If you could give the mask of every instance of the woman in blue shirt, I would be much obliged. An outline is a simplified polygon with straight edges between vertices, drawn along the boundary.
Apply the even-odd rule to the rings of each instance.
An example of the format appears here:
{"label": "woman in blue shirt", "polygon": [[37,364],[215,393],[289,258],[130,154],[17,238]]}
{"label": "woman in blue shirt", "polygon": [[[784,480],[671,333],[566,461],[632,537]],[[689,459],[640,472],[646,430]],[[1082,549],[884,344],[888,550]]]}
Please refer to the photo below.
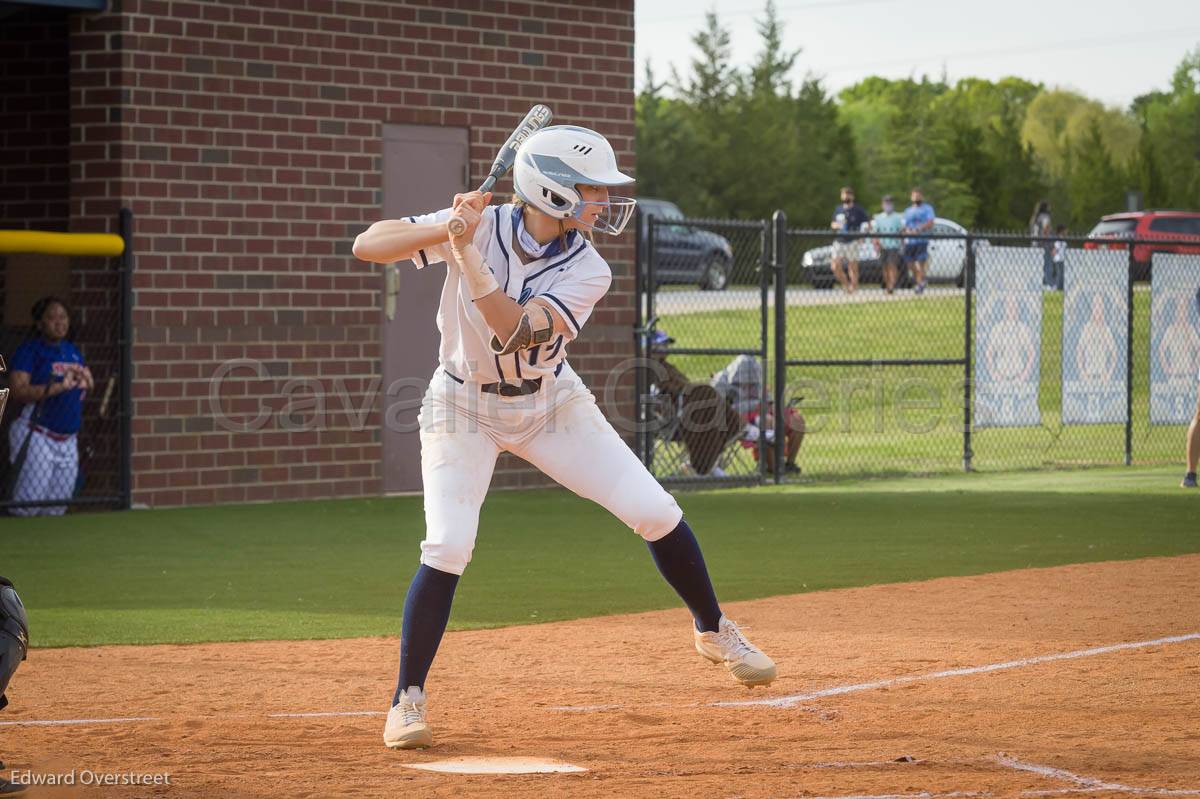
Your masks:
{"label": "woman in blue shirt", "polygon": [[[10,397],[26,406],[9,429],[10,463],[12,468],[20,468],[11,499],[17,502],[37,502],[69,499],[73,496],[78,472],[77,434],[81,426],[83,396],[94,387],[94,380],[79,351],[67,338],[71,317],[64,301],[48,295],[37,301],[31,310],[36,334],[18,348],[11,361]],[[41,506],[10,509],[14,515],[62,515],[66,506]],[[23,463],[17,464],[23,449],[25,454]]]}

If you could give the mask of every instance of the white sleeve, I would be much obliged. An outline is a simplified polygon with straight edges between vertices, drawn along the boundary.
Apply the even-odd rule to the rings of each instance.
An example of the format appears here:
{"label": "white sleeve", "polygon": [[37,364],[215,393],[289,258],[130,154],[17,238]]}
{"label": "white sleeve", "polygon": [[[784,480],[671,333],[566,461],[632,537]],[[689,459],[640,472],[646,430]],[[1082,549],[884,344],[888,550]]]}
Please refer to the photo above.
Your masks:
{"label": "white sleeve", "polygon": [[594,307],[605,295],[612,281],[611,270],[598,254],[592,253],[592,257],[563,272],[561,277],[552,286],[536,295],[545,300],[561,314],[572,332],[570,339],[576,338],[591,314]]}
{"label": "white sleeve", "polygon": [[[449,241],[412,252],[408,257],[419,270],[432,264],[447,262],[450,258]],[[402,217],[408,221],[415,224],[430,224],[434,223],[443,224],[451,217],[452,209],[446,208],[435,212],[421,215]],[[486,208],[475,234],[474,239],[477,245],[482,241],[486,242],[491,235],[494,224],[495,213],[488,213]]]}

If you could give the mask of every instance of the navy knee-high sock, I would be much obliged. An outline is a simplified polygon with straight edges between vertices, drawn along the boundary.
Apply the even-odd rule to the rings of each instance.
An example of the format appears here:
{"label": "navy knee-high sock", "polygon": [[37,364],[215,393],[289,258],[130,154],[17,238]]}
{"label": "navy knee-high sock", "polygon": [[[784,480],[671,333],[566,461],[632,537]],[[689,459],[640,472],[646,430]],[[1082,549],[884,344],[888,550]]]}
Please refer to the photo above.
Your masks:
{"label": "navy knee-high sock", "polygon": [[449,619],[453,597],[459,576],[421,565],[413,578],[405,600],[400,648],[400,665],[398,682],[393,699],[393,705],[399,702],[399,694],[410,686],[424,687],[426,678]]}
{"label": "navy knee-high sock", "polygon": [[674,530],[659,540],[648,543],[653,558],[661,574],[676,591],[693,614],[697,628],[700,632],[717,631],[722,614],[714,592],[698,542],[686,521],[682,520]]}

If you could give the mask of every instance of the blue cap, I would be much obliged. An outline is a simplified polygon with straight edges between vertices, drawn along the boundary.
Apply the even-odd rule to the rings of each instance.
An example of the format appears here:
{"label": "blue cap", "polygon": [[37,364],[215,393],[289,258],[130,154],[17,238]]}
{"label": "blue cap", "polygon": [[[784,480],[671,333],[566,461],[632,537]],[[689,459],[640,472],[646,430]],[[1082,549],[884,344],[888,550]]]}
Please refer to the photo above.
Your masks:
{"label": "blue cap", "polygon": [[672,344],[675,340],[671,337],[663,330],[655,330],[652,335],[651,342],[652,345],[659,345]]}

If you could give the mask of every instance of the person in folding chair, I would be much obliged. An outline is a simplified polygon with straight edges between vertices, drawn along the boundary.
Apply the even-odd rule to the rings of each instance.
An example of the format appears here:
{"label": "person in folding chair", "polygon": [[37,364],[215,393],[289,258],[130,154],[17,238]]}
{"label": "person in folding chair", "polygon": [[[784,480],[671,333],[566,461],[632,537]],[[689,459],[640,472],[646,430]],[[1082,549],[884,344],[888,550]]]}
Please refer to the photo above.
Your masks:
{"label": "person in folding chair", "polygon": [[743,421],[724,395],[707,383],[693,381],[666,359],[669,345],[675,341],[663,331],[657,329],[651,342],[650,355],[662,368],[651,370],[651,387],[662,396],[662,436],[664,440],[681,442],[688,453],[688,463],[696,476],[726,477],[720,463],[727,445],[738,439],[744,427]]}
{"label": "person in folding chair", "polygon": [[[761,434],[766,437],[766,468],[773,473],[775,468],[775,453],[774,449],[775,421],[772,400],[768,397],[765,402],[765,413],[760,414],[760,400],[763,394],[763,376],[761,364],[755,356],[739,355],[724,369],[712,377],[711,386],[728,399],[732,407],[740,416],[744,423],[741,440],[742,446],[752,451],[755,459],[759,458],[758,442]],[[804,416],[789,403],[784,415],[786,428],[784,473],[799,474],[801,470],[796,461],[806,430]]]}

